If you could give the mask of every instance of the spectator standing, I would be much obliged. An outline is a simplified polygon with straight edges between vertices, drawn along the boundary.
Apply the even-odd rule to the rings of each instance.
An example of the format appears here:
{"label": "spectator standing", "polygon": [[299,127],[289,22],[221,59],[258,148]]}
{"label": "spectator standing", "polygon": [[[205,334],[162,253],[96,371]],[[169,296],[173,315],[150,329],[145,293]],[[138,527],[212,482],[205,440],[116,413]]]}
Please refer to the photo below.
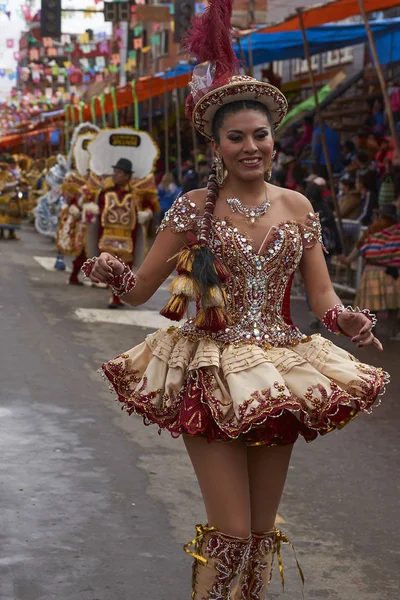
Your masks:
{"label": "spectator standing", "polygon": [[359,192],[361,197],[360,200],[360,214],[358,220],[363,225],[368,226],[372,223],[373,212],[378,206],[378,197],[368,172],[362,175],[358,175],[356,182],[356,188]]}
{"label": "spectator standing", "polygon": [[176,197],[178,193],[178,187],[175,182],[173,174],[170,172],[164,174],[157,188],[159,199],[160,210],[157,216],[157,224],[161,223],[166,211],[170,208]]}
{"label": "spectator standing", "polygon": [[[328,173],[325,156],[323,150],[321,130],[319,124],[314,130],[312,140],[312,150],[314,169],[317,174],[325,179],[328,179]],[[340,163],[340,148],[339,135],[325,123],[323,124],[329,158],[333,171]]]}

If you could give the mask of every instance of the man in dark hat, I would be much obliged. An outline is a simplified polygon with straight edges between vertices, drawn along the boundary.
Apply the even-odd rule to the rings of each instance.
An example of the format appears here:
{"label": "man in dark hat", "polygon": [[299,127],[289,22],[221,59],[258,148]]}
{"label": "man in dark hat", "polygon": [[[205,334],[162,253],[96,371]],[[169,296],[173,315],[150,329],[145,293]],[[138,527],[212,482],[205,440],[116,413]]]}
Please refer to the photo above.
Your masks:
{"label": "man in dark hat", "polygon": [[[158,209],[157,190],[152,188],[147,179],[135,181],[131,180],[134,170],[131,160],[121,157],[113,167],[113,175],[105,180],[98,198],[98,203],[100,214],[98,244],[100,252],[107,252],[122,259],[126,263],[131,267],[137,255],[138,245],[144,251],[145,244],[142,226],[147,223]],[[124,305],[117,296],[112,296],[108,305],[109,308],[117,308]],[[135,263],[141,263],[139,258]]]}
{"label": "man in dark hat", "polygon": [[112,178],[116,186],[124,187],[129,184],[132,177],[133,172],[133,168],[132,163],[129,159],[121,158],[117,161],[117,165],[113,165],[113,174]]}

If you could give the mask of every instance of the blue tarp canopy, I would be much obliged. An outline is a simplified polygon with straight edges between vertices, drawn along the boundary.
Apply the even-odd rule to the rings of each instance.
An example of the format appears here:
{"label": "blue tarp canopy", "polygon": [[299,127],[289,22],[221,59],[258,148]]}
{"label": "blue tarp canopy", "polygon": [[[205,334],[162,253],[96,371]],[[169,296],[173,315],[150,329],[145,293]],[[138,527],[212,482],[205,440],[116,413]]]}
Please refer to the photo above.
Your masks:
{"label": "blue tarp canopy", "polygon": [[[253,65],[258,65],[270,62],[298,58],[305,58],[301,30],[276,33],[253,33],[241,40],[242,54],[238,45],[234,46],[239,59],[245,58],[249,65],[249,37],[251,41],[251,46],[253,57]],[[366,31],[363,23],[349,24],[328,24],[306,30],[310,51],[312,55],[368,42]],[[375,39],[380,63],[385,64],[400,60],[400,18],[371,21],[370,25]]]}

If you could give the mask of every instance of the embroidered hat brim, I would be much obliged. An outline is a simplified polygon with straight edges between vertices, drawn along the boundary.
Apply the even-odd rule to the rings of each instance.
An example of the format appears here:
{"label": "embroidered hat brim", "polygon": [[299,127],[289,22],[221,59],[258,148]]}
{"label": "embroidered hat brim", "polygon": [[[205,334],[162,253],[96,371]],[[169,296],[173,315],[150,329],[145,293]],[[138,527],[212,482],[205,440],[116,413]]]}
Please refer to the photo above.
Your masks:
{"label": "embroidered hat brim", "polygon": [[287,112],[288,106],[286,98],[282,92],[274,86],[268,83],[258,81],[252,77],[238,75],[232,77],[226,85],[213,89],[208,92],[198,101],[193,110],[192,117],[193,124],[199,132],[210,140],[212,136],[212,125],[213,119],[216,113],[222,106],[226,104],[244,100],[251,100],[259,102],[267,107],[271,115],[272,123],[275,128],[281,123]]}

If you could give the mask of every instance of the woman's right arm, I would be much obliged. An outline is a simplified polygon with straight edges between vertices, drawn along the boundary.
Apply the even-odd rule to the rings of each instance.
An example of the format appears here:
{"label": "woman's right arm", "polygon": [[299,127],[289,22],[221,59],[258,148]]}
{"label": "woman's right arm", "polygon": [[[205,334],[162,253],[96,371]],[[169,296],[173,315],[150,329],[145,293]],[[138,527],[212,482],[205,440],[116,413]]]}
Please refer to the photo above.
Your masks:
{"label": "woman's right arm", "polygon": [[176,256],[179,252],[187,243],[185,233],[174,233],[169,226],[163,230],[159,232],[152,246],[143,263],[136,274],[137,282],[135,287],[127,294],[120,296],[122,300],[134,306],[136,306],[146,303],[174,270],[176,265]]}
{"label": "woman's right arm", "polygon": [[[118,293],[124,302],[137,306],[146,303],[175,268],[177,260],[176,256],[182,248],[188,245],[187,232],[196,232],[199,212],[197,203],[193,202],[192,196],[187,195],[177,199],[167,213],[154,242],[143,263],[134,276],[118,259],[107,253],[102,253],[95,262],[90,260],[94,264],[89,276],[92,281],[109,283],[112,287],[114,279],[121,275],[125,282],[125,274],[129,279],[129,291],[122,295]],[[121,291],[127,287],[118,281],[118,287]]]}
{"label": "woman's right arm", "polygon": [[[166,228],[158,233],[154,243],[141,266],[135,275],[128,271],[131,278],[135,278],[134,287],[127,293],[120,296],[123,301],[134,306],[139,306],[148,301],[175,268],[177,254],[187,243],[185,233],[174,233],[170,227]],[[124,272],[124,264],[117,258],[108,253],[100,253],[89,276],[92,281],[108,283],[112,286],[116,278]]]}

